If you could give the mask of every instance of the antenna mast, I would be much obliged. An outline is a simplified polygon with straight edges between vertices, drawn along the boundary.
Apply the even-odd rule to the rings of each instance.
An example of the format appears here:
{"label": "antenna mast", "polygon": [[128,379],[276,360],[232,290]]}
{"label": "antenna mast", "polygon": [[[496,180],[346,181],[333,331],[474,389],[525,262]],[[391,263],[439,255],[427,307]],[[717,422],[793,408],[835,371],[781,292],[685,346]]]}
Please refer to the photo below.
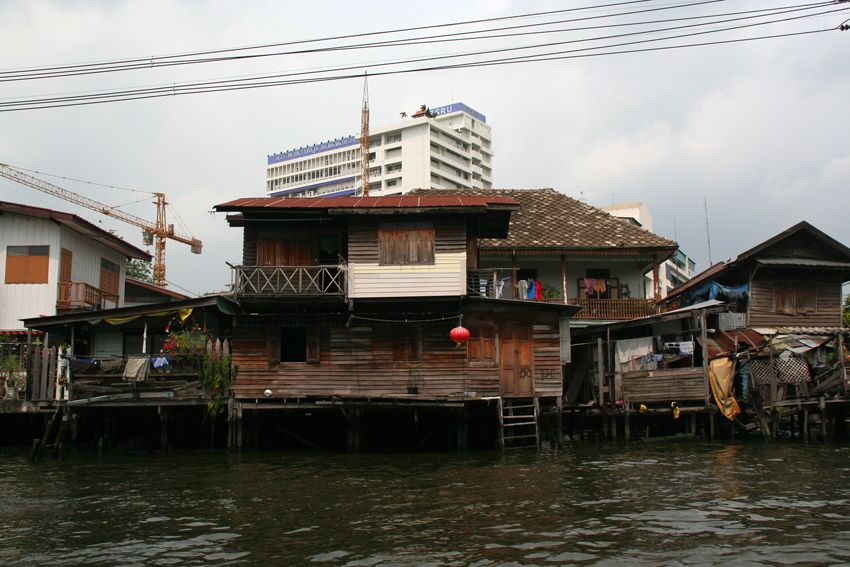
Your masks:
{"label": "antenna mast", "polygon": [[368,97],[367,72],[364,71],[364,79],[363,98],[361,116],[361,146],[362,168],[361,178],[362,182],[362,195],[368,197],[369,193],[369,119],[370,115]]}
{"label": "antenna mast", "polygon": [[710,237],[708,219],[706,199],[704,196],[705,223],[706,224],[707,242],[708,246],[709,268],[713,265],[711,258],[710,243]]}

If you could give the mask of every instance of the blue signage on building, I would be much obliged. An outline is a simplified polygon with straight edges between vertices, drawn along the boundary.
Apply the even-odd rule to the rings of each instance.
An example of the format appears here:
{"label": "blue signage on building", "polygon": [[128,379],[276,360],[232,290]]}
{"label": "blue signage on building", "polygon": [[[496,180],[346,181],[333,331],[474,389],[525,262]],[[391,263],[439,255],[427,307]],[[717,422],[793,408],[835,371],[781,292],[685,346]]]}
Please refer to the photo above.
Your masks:
{"label": "blue signage on building", "polygon": [[462,103],[455,103],[450,105],[430,109],[433,114],[438,116],[455,112],[462,111],[474,117],[484,123],[486,123],[486,117],[482,114],[474,110]]}
{"label": "blue signage on building", "polygon": [[272,165],[280,162],[315,154],[331,150],[359,144],[359,140],[355,136],[350,136],[345,138],[305,147],[269,156],[268,161],[268,165]]}

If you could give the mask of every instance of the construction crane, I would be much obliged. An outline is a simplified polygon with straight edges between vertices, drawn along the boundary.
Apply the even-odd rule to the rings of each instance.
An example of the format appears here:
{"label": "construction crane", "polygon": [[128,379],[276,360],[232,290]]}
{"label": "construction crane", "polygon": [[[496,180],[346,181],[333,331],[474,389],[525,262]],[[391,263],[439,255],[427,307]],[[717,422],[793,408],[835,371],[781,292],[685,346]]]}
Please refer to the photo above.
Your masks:
{"label": "construction crane", "polygon": [[192,237],[175,233],[173,225],[166,225],[166,208],[167,202],[164,193],[153,193],[156,199],[157,213],[156,223],[152,223],[141,218],[82,196],[19,171],[5,164],[0,164],[0,176],[78,205],[82,206],[141,228],[146,242],[149,243],[155,239],[155,262],[153,272],[154,284],[161,287],[166,287],[165,274],[165,240],[169,239],[190,245],[192,253],[200,254],[202,250],[202,245],[201,241]]}
{"label": "construction crane", "polygon": [[364,80],[363,99],[361,115],[361,140],[362,174],[361,173],[362,187],[362,195],[368,197],[369,195],[369,169],[370,165],[369,154],[369,109],[368,94],[367,75],[364,71]]}

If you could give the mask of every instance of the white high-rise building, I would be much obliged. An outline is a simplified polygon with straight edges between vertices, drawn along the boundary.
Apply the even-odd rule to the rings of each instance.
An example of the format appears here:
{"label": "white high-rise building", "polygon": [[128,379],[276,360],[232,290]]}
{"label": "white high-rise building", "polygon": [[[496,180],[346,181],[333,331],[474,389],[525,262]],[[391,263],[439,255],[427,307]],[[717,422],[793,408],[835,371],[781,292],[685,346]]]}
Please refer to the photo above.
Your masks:
{"label": "white high-rise building", "polygon": [[[430,109],[430,116],[421,111],[406,119],[387,125],[370,128],[369,196],[382,196],[402,194],[418,188],[450,189],[492,189],[492,144],[491,131],[485,116],[461,103]],[[360,142],[356,136],[343,138],[268,156],[266,196],[289,196],[294,197],[362,195]]]}

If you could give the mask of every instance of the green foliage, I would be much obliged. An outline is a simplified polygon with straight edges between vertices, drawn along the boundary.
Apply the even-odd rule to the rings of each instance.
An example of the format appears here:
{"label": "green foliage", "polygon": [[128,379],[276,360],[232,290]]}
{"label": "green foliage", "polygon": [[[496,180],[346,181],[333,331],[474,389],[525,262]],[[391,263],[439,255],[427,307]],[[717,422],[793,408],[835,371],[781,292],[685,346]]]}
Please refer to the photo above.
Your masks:
{"label": "green foliage", "polygon": [[842,313],[843,321],[843,327],[850,328],[850,295],[845,297],[843,304],[843,309]]}
{"label": "green foliage", "polygon": [[222,397],[226,394],[227,390],[238,373],[239,365],[232,365],[232,355],[227,355],[223,356],[214,352],[211,354],[206,354],[203,356],[198,375],[200,381],[211,389],[211,398],[207,405],[210,415],[217,415],[223,411]]}
{"label": "green foliage", "polygon": [[542,284],[543,288],[541,294],[542,298],[547,299],[552,299],[560,297],[561,293],[559,289],[555,287],[548,284]]}
{"label": "green foliage", "polygon": [[152,263],[139,259],[128,259],[126,262],[125,275],[148,283],[154,283],[153,270]]}
{"label": "green foliage", "polygon": [[419,362],[418,364],[411,368],[407,370],[408,376],[405,383],[409,386],[417,386],[421,378],[420,372],[424,366],[424,362]]}

